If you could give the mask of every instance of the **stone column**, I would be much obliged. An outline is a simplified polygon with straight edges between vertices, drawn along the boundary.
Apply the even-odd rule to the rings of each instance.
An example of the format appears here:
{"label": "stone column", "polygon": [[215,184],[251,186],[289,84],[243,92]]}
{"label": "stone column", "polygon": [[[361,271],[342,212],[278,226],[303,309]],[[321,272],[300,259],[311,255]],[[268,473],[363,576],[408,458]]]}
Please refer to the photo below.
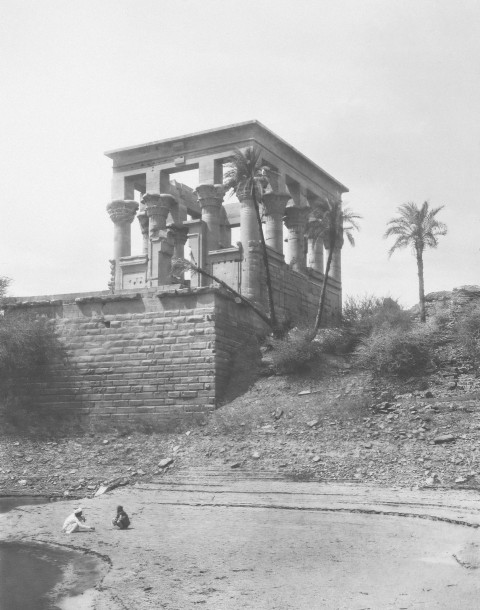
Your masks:
{"label": "stone column", "polygon": [[260,254],[258,246],[260,237],[259,232],[259,228],[253,199],[251,194],[240,186],[237,190],[237,196],[240,202],[240,239],[243,250],[242,272],[241,284],[242,288],[241,291],[244,296],[258,302],[260,295],[260,282],[258,258]]}
{"label": "stone column", "polygon": [[166,221],[172,206],[173,199],[170,195],[166,195],[154,193],[146,193],[142,200],[144,204],[149,223],[148,265],[147,282],[148,286],[156,286],[171,283],[171,260],[173,253],[173,238],[168,233],[166,226]]}
{"label": "stone column", "polygon": [[319,219],[315,218],[310,218],[307,223],[307,236],[308,242],[307,263],[307,267],[324,274],[324,259],[323,242],[322,238],[318,236],[319,229],[321,223]]}
{"label": "stone column", "polygon": [[331,277],[341,283],[341,246],[335,248],[333,252],[331,267]]}
{"label": "stone column", "polygon": [[220,215],[224,193],[224,187],[219,184],[201,184],[195,190],[202,213],[202,219],[208,227],[207,236],[207,251],[218,250],[220,242]]}
{"label": "stone column", "polygon": [[145,203],[142,201],[140,204],[138,213],[137,215],[143,240],[142,252],[148,256],[148,242],[149,244],[148,235],[148,228],[149,222],[148,217],[146,213],[145,207]]}
{"label": "stone column", "polygon": [[[184,259],[185,257],[184,250],[187,239],[188,239],[189,227],[182,224],[171,223],[167,227],[169,233],[173,239],[173,258],[178,259]],[[177,276],[183,281],[184,279],[184,272],[182,272]]]}
{"label": "stone column", "polygon": [[173,237],[174,247],[173,256],[176,258],[185,259],[184,250],[188,237],[189,227],[185,225],[181,224],[171,223],[166,227]]}
{"label": "stone column", "polygon": [[121,271],[119,263],[120,257],[131,256],[131,224],[139,207],[137,202],[132,200],[120,200],[113,201],[107,205],[107,210],[114,225],[114,252],[113,259],[115,262],[115,289],[121,289]]}
{"label": "stone column", "polygon": [[277,193],[272,191],[264,194],[262,202],[264,208],[266,221],[265,228],[265,241],[267,246],[269,246],[279,253],[283,253],[283,219],[287,203],[290,199],[290,195],[286,193]]}
{"label": "stone column", "polygon": [[145,207],[145,211],[149,220],[149,236],[150,240],[158,236],[159,230],[166,230],[166,221],[174,201],[171,195],[167,195],[155,193],[147,193],[142,197],[142,202]]}
{"label": "stone column", "polygon": [[288,244],[289,242],[289,258],[288,262],[294,270],[301,272],[305,272],[306,260],[304,245],[304,239],[306,228],[306,221],[309,208],[301,208],[294,206],[288,206],[285,211],[285,224],[289,231]]}
{"label": "stone column", "polygon": [[209,156],[203,157],[199,160],[199,184],[223,184],[223,167],[221,159],[213,159]]}
{"label": "stone column", "polygon": [[227,248],[231,246],[231,229],[227,214],[223,205],[220,209],[220,245],[219,243],[220,248]]}

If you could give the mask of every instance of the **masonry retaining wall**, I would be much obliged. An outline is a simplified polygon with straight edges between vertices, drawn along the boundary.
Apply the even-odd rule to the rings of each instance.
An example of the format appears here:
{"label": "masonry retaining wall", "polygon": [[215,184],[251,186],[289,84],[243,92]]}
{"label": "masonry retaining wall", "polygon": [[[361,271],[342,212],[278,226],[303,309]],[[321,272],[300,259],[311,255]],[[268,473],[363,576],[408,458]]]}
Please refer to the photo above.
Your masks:
{"label": "masonry retaining wall", "polygon": [[236,367],[247,366],[252,376],[252,365],[239,364],[243,357],[251,359],[252,350],[258,352],[257,334],[264,332],[263,324],[253,320],[250,311],[215,289],[205,288],[192,291],[184,290],[159,291],[155,289],[140,292],[124,291],[117,294],[101,293],[86,295],[61,295],[53,297],[38,297],[10,304],[6,315],[46,315],[53,321],[67,349],[68,361],[54,363],[39,381],[23,380],[37,406],[47,406],[103,418],[130,418],[151,414],[160,422],[167,422],[184,414],[210,411],[222,400]]}

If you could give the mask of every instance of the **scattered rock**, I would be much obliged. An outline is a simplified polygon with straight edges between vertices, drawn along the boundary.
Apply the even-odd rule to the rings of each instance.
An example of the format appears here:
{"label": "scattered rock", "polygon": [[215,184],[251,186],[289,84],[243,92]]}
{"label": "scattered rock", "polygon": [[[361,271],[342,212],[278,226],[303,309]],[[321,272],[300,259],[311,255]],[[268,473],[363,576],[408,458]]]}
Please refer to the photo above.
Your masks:
{"label": "scattered rock", "polygon": [[242,464],[242,462],[233,462],[235,463],[231,464],[230,468],[234,469],[239,468]]}
{"label": "scattered rock", "polygon": [[455,441],[455,437],[453,435],[449,434],[443,434],[445,435],[440,435],[435,437],[433,440],[434,444],[440,444],[447,443]]}
{"label": "scattered rock", "polygon": [[282,416],[284,412],[282,408],[281,409],[280,407],[276,409],[274,413],[274,418],[277,420],[279,420]]}
{"label": "scattered rock", "polygon": [[315,427],[319,424],[319,420],[318,419],[314,419],[307,422],[307,426],[311,427],[309,428],[313,428]]}
{"label": "scattered rock", "polygon": [[309,390],[305,390],[300,392],[299,391],[298,396],[301,396],[311,394],[311,391]]}
{"label": "scattered rock", "polygon": [[108,439],[104,439],[106,440],[103,440],[103,445],[105,445],[109,444],[109,440]]}
{"label": "scattered rock", "polygon": [[165,458],[160,461],[158,465],[161,468],[165,468],[172,464],[174,462],[173,458]]}
{"label": "scattered rock", "polygon": [[27,484],[27,480],[23,479],[22,479],[18,481],[18,484],[24,486],[28,485]]}
{"label": "scattered rock", "polygon": [[428,392],[424,392],[426,393],[424,394],[425,398],[433,398],[433,393],[430,391],[426,391]]}
{"label": "scattered rock", "polygon": [[312,459],[312,461],[316,463],[320,461],[322,459],[318,456],[314,456]]}
{"label": "scattered rock", "polygon": [[254,451],[252,454],[252,458],[256,460],[260,458],[260,453],[258,451]]}

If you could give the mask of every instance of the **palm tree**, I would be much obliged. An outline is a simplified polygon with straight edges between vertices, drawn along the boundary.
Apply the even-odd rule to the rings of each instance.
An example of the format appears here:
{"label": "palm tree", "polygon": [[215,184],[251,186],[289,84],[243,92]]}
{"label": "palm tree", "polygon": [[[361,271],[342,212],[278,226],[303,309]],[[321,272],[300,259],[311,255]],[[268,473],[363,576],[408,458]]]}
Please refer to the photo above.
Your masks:
{"label": "palm tree", "polygon": [[232,187],[237,195],[241,193],[245,196],[251,197],[254,205],[259,231],[268,298],[269,315],[274,333],[278,330],[278,326],[276,318],[268,257],[263,230],[259,204],[263,196],[263,190],[267,183],[266,172],[271,171],[269,167],[262,164],[261,153],[257,147],[250,146],[243,150],[235,149],[224,178],[224,185],[227,189]]}
{"label": "palm tree", "polygon": [[343,246],[345,235],[351,245],[355,246],[355,241],[352,234],[354,230],[359,230],[359,226],[357,221],[362,217],[348,208],[342,209],[342,204],[340,200],[333,200],[327,199],[322,205],[314,211],[314,216],[320,221],[317,226],[317,238],[323,239],[326,249],[328,249],[328,254],[318,308],[312,338],[313,339],[318,331],[322,321],[326,299],[326,291],[333,254],[335,249]]}
{"label": "palm tree", "polygon": [[409,202],[398,207],[399,216],[390,220],[387,224],[388,227],[384,237],[394,236],[396,239],[389,251],[389,257],[396,250],[411,246],[416,259],[417,265],[419,284],[420,318],[422,322],[426,322],[424,283],[424,276],[423,253],[426,248],[436,248],[438,244],[438,237],[446,235],[448,226],[436,219],[436,215],[445,207],[431,208],[426,200],[420,208],[413,202]]}

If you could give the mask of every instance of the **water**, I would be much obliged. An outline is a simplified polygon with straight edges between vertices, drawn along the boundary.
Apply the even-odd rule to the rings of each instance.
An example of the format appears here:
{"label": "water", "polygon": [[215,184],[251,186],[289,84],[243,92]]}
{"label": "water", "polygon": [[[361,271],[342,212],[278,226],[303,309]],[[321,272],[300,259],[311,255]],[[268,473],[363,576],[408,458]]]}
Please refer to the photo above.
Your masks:
{"label": "water", "polygon": [[50,501],[48,497],[32,496],[11,496],[7,497],[0,497],[0,514],[7,512],[14,508],[18,506],[36,504],[41,504],[46,503]]}
{"label": "water", "polygon": [[0,543],[0,610],[48,610],[55,607],[49,593],[62,577],[62,567],[55,556],[48,557],[46,553],[33,546],[19,543]]}
{"label": "water", "polygon": [[[60,548],[19,542],[0,542],[0,610],[29,610],[80,609],[93,607],[91,588],[97,584],[106,568],[100,560],[95,557]],[[48,498],[30,497],[9,497],[0,499],[0,514],[19,506],[29,504],[37,504],[48,502]]]}

